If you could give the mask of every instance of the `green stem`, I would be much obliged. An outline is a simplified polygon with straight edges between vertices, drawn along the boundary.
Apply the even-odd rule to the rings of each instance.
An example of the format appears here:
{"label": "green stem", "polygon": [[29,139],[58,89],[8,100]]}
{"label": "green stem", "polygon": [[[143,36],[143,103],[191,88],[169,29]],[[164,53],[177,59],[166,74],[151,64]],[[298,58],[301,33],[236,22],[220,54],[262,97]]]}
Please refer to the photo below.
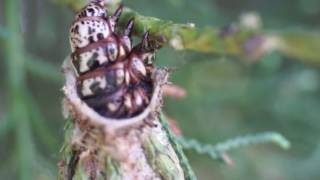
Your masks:
{"label": "green stem", "polygon": [[[141,36],[148,29],[154,37],[160,38],[164,45],[168,45],[173,48],[179,50],[191,50],[206,53],[211,53],[223,56],[224,55],[230,55],[245,58],[258,58],[271,51],[276,51],[281,53],[282,55],[292,57],[304,62],[320,64],[320,36],[319,32],[299,31],[290,32],[274,31],[265,31],[257,29],[252,29],[238,25],[234,32],[221,36],[221,28],[213,27],[197,28],[192,24],[177,24],[172,21],[159,19],[157,18],[144,16],[129,8],[124,8],[124,11],[120,19],[120,26],[124,27],[130,18],[135,17],[135,34]],[[52,1],[71,7],[74,11],[78,10],[88,2],[88,0],[54,0]],[[114,10],[118,1],[114,1],[108,8]]]}
{"label": "green stem", "polygon": [[5,7],[6,26],[8,30],[13,36],[5,41],[6,52],[5,53],[6,64],[8,73],[7,87],[7,100],[9,105],[10,119],[14,122],[15,126],[15,130],[16,146],[18,153],[18,165],[19,175],[20,179],[25,180],[33,179],[32,176],[33,149],[27,109],[24,99],[23,93],[26,89],[25,78],[24,62],[23,51],[24,53],[23,44],[23,40],[22,35],[20,31],[20,9],[18,0],[6,0]]}
{"label": "green stem", "polygon": [[180,161],[181,166],[183,169],[185,177],[186,180],[195,180],[197,179],[189,163],[187,158],[184,153],[180,144],[178,141],[177,137],[175,136],[171,130],[162,112],[160,115],[160,121],[162,125],[166,132],[170,142],[174,149]]}
{"label": "green stem", "polygon": [[312,32],[296,31],[292,32],[279,32],[278,34],[280,41],[281,39],[281,44],[278,49],[279,51],[288,56],[297,58],[303,61],[304,62],[320,65],[320,33],[318,32]]}
{"label": "green stem", "polygon": [[177,50],[191,50],[204,53],[211,53],[223,56],[226,55],[230,55],[245,58],[250,58],[254,59],[259,58],[269,52],[274,51],[280,52],[282,55],[292,57],[304,62],[320,64],[320,36],[319,32],[298,31],[288,32],[275,31],[269,32],[257,29],[246,28],[239,25],[234,32],[223,36],[221,28],[208,27],[204,28],[197,28],[192,24],[177,24],[172,21],[164,20],[152,17],[144,16],[126,7],[120,20],[120,24],[123,28],[126,23],[131,17],[135,17],[135,34],[141,36],[146,30],[150,31],[154,38],[161,39],[167,45]]}

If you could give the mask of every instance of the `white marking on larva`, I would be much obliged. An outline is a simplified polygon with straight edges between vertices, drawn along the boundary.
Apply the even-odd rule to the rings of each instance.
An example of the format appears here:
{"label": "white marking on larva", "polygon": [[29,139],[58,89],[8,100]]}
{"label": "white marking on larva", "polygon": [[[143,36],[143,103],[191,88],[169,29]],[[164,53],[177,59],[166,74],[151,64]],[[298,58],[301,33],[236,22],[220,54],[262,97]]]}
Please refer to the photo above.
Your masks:
{"label": "white marking on larva", "polygon": [[123,47],[121,45],[120,47],[119,50],[120,48],[119,57],[121,57],[125,56],[125,51]]}
{"label": "white marking on larva", "polygon": [[93,94],[93,93],[90,88],[91,85],[94,81],[94,79],[88,79],[84,80],[82,84],[81,91],[83,96],[88,96]]}
{"label": "white marking on larva", "polygon": [[105,89],[107,85],[106,77],[104,76],[99,76],[94,79],[99,82],[99,86],[101,89]]}
{"label": "white marking on larva", "polygon": [[139,93],[136,91],[134,91],[134,95],[135,103],[137,106],[142,106],[143,102],[143,100],[140,94],[141,93]]}
{"label": "white marking on larva", "polygon": [[109,61],[108,60],[108,59],[105,55],[104,49],[101,47],[99,47],[97,51],[98,55],[97,60],[99,61],[99,65],[103,64]]}
{"label": "white marking on larva", "polygon": [[97,53],[98,55],[95,60],[97,60],[99,63],[99,65],[103,64],[107,62],[108,62],[108,58],[104,55],[104,51],[102,47],[100,47],[98,48],[88,52],[83,52],[85,53],[80,54],[79,63],[79,71],[82,73],[87,71],[90,70],[89,65],[88,67],[88,62],[91,58],[94,53]]}
{"label": "white marking on larva", "polygon": [[132,65],[135,71],[136,71],[144,76],[146,76],[146,70],[144,65],[141,60],[137,58],[133,58],[132,63]]}
{"label": "white marking on larva", "polygon": [[125,78],[125,74],[123,69],[120,69],[116,71],[116,81],[117,85],[118,85],[122,84]]}
{"label": "white marking on larva", "polygon": [[125,74],[125,80],[127,85],[129,85],[130,81],[130,75],[128,71],[126,71]]}
{"label": "white marking on larva", "polygon": [[114,103],[108,103],[108,105],[107,105],[109,110],[112,112],[115,112],[118,108],[118,106]]}
{"label": "white marking on larva", "polygon": [[132,107],[132,105],[131,96],[128,94],[124,96],[124,104],[127,109],[131,109]]}
{"label": "white marking on larva", "polygon": [[79,71],[82,72],[80,73],[85,72],[89,70],[88,64],[87,66],[89,59],[90,61],[90,59],[92,55],[92,53],[90,52],[85,52],[87,53],[83,53],[81,54],[79,59],[77,60],[81,61],[79,63]]}
{"label": "white marking on larva", "polygon": [[83,81],[82,86],[82,91],[81,91],[83,96],[89,96],[94,94],[94,91],[93,93],[90,87],[93,86],[91,85],[97,82],[99,83],[99,87],[102,89],[105,89],[107,84],[106,81],[106,80],[105,76],[98,76],[98,77],[87,79]]}

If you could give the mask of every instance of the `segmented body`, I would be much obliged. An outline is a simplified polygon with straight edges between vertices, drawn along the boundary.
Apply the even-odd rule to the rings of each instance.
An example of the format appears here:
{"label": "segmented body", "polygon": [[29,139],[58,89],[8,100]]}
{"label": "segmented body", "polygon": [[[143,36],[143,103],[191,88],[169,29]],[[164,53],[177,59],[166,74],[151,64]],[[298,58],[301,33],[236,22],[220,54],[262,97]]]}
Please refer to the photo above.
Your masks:
{"label": "segmented body", "polygon": [[72,52],[72,62],[75,70],[78,76],[77,90],[78,94],[87,105],[93,108],[100,114],[107,117],[120,118],[133,116],[141,112],[149,104],[152,93],[153,87],[151,76],[154,68],[152,62],[154,57],[155,49],[148,47],[148,33],[145,34],[141,43],[132,48],[130,35],[133,28],[133,20],[129,21],[127,27],[122,34],[115,32],[117,22],[122,10],[121,6],[112,16],[108,16],[103,3],[104,1],[95,0],[90,3],[77,14],[75,20],[70,29],[70,41]]}

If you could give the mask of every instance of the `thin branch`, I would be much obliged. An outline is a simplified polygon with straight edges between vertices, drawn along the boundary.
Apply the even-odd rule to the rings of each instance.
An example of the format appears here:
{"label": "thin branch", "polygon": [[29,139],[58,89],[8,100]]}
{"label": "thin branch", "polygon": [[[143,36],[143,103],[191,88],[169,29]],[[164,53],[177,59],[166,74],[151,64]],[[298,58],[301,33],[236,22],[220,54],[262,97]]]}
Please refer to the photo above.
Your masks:
{"label": "thin branch", "polygon": [[186,179],[189,180],[195,180],[197,179],[190,165],[186,156],[185,156],[181,146],[178,141],[177,137],[173,134],[163,113],[161,113],[159,118],[162,125],[166,132],[170,142],[175,150],[178,157],[179,157],[181,166],[183,169],[185,176]]}
{"label": "thin branch", "polygon": [[320,65],[320,33],[318,32],[298,31],[294,31],[296,32],[282,32],[278,33],[278,37],[282,40],[278,48],[279,51],[291,57],[295,57],[305,62],[316,64]]}
{"label": "thin branch", "polygon": [[238,25],[235,29],[230,32],[226,33],[226,29],[215,28],[211,27],[202,28],[196,28],[194,24],[177,24],[172,21],[163,20],[156,18],[143,16],[136,12],[128,8],[125,8],[124,14],[120,20],[122,26],[130,17],[135,17],[135,33],[141,36],[144,31],[148,30],[161,41],[173,48],[177,50],[191,50],[206,53],[212,53],[220,55],[230,55],[247,58],[255,59],[259,58],[269,52],[273,51],[277,51],[286,56],[294,57],[307,62],[320,63],[320,33],[302,32],[264,32],[257,29],[253,29]]}
{"label": "thin branch", "polygon": [[219,143],[215,145],[205,144],[203,144],[198,141],[194,139],[187,139],[183,137],[179,137],[179,141],[183,147],[184,148],[193,150],[200,154],[207,154],[213,159],[223,160],[223,156],[226,152],[239,148],[247,146],[256,144],[269,143],[274,143],[274,144],[279,146],[284,149],[288,149],[290,147],[290,143],[285,137],[278,133],[274,132],[264,132],[266,133],[261,133],[252,135],[248,135],[239,137],[225,141],[226,142]]}
{"label": "thin branch", "polygon": [[[135,18],[135,34],[141,36],[146,30],[150,31],[154,38],[159,43],[163,43],[177,50],[191,50],[206,53],[211,53],[219,55],[230,55],[245,58],[257,59],[269,52],[274,51],[279,52],[285,56],[294,57],[304,62],[320,64],[320,33],[316,32],[313,33],[308,31],[283,32],[279,31],[265,31],[241,25],[229,26],[235,29],[223,28],[208,27],[204,28],[197,28],[193,23],[181,24],[177,24],[172,21],[159,19],[157,18],[144,16],[129,8],[124,8],[124,12],[120,20],[120,24],[123,28],[129,19],[133,17]],[[83,6],[88,0],[82,0],[78,1],[74,0],[53,0],[54,2],[71,7],[73,10],[77,10]],[[114,10],[118,1],[109,1],[113,4],[109,4],[108,8]]]}

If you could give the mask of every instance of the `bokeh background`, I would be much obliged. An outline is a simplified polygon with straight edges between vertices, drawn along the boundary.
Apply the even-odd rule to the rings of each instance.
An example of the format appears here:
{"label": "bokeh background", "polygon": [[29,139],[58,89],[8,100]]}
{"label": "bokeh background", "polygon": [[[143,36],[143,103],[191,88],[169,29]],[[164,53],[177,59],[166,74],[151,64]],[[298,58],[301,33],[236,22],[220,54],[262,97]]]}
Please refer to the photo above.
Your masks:
{"label": "bokeh background", "polygon": [[[204,155],[199,155],[191,151],[185,151],[196,173],[200,180],[210,179],[229,180],[254,179],[261,180],[320,180],[320,69],[320,58],[311,65],[302,59],[289,58],[275,52],[269,54],[253,62],[252,60],[221,55],[197,53],[189,51],[175,51],[169,48],[163,48],[157,55],[157,65],[178,68],[171,76],[171,81],[187,90],[187,97],[178,101],[172,98],[166,98],[164,108],[166,113],[178,122],[185,136],[195,138],[204,143],[214,144],[239,135],[269,131],[276,131],[281,133],[292,142],[291,150],[285,151],[273,145],[258,145],[236,150],[229,153],[234,162],[234,166],[229,166],[219,161],[215,161]],[[32,175],[34,179],[55,179],[58,171],[56,165],[60,156],[59,151],[63,141],[63,129],[65,122],[61,114],[61,106],[63,78],[59,68],[65,56],[70,52],[68,38],[68,29],[73,17],[73,12],[66,7],[57,4],[49,0],[0,0],[0,7],[0,179],[19,179],[20,175]],[[238,21],[241,14],[254,11],[261,15],[264,30],[289,31],[293,30],[306,31],[319,31],[320,7],[320,0],[167,0],[156,1],[146,0],[125,0],[124,4],[142,14],[170,20],[180,23],[194,22],[198,27],[212,26],[219,27]],[[17,24],[22,33],[12,31],[12,25]],[[16,3],[20,8],[9,8],[9,1]]]}

